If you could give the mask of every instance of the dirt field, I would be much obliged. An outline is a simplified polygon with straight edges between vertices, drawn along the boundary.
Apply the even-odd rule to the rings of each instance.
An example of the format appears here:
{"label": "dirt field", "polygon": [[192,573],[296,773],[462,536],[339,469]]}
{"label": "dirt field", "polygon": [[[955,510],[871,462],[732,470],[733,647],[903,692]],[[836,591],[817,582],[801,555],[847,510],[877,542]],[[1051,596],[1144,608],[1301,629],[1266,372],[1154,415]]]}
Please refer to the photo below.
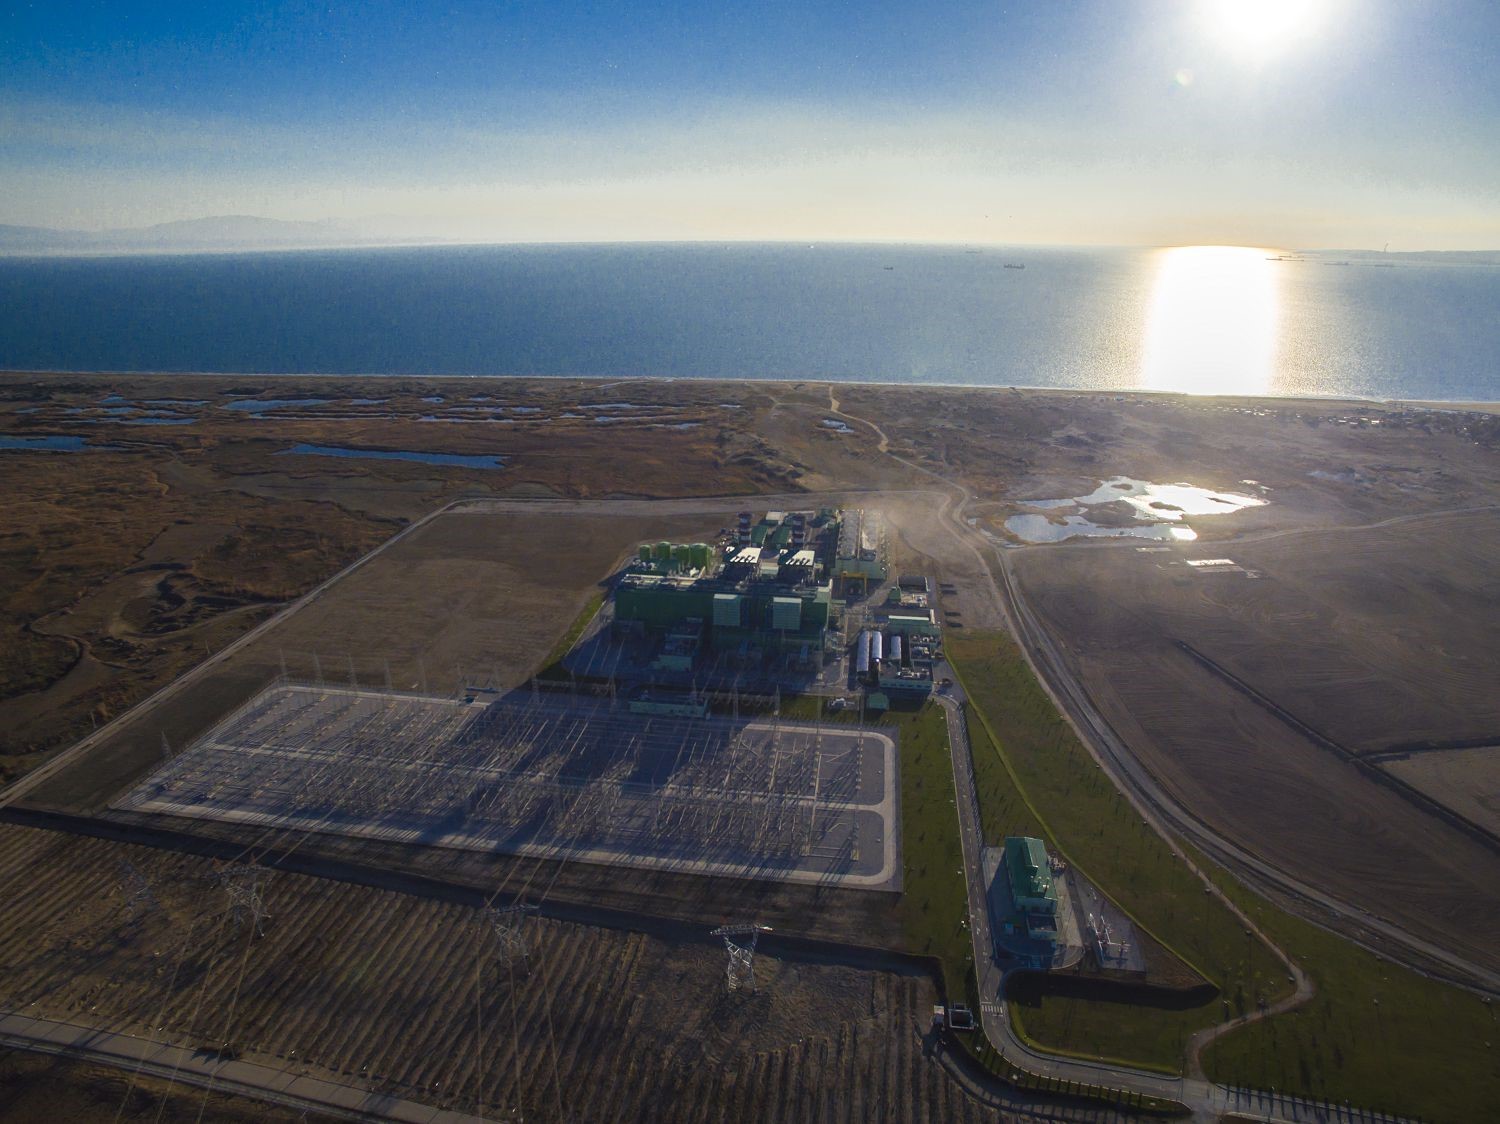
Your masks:
{"label": "dirt field", "polygon": [[1381,762],[1382,768],[1470,820],[1500,836],[1500,744],[1482,747],[1433,751]]}
{"label": "dirt field", "polygon": [[[1310,532],[1172,549],[1165,554],[1093,545],[1028,549],[1015,557],[1022,588],[1055,632],[1094,698],[1134,750],[1196,811],[1275,864],[1319,881],[1344,898],[1444,941],[1486,963],[1500,963],[1490,934],[1500,922],[1500,853],[1474,834],[1447,822],[1351,760],[1400,746],[1452,739],[1493,739],[1500,725],[1493,637],[1500,622],[1500,587],[1487,560],[1500,545],[1500,513],[1425,518],[1364,531]],[[1479,770],[1462,779],[1429,770],[1442,753],[1380,764],[1399,776],[1428,768],[1427,790],[1441,800],[1444,789],[1473,792],[1488,759],[1475,750]],[[1257,574],[1201,572],[1180,563],[1184,558],[1228,557]],[[1450,801],[1458,814],[1473,813],[1473,795]]]}
{"label": "dirt field", "polygon": [[[643,387],[625,404],[604,385],[547,381],[312,380],[263,379],[249,384],[225,378],[0,375],[0,435],[23,439],[88,441],[85,451],[0,449],[0,480],[8,501],[0,551],[0,783],[21,774],[50,752],[117,714],[398,530],[460,494],[555,496],[725,494],[792,487],[801,472],[753,431],[757,393],[708,383],[663,394],[664,383]],[[299,444],[502,458],[499,470],[398,460],[286,454]]]}
{"label": "dirt field", "polygon": [[[10,904],[0,940],[0,1004],[195,1044],[230,1042],[247,1057],[363,1083],[428,1102],[497,1116],[519,1110],[530,1120],[868,1120],[878,1108],[886,1121],[998,1119],[954,1084],[923,1047],[934,989],[927,978],[760,957],[756,963],[758,993],[729,995],[723,983],[724,953],[712,943],[689,945],[532,918],[525,923],[526,961],[504,961],[486,915],[476,909],[281,873],[268,874],[262,892],[270,918],[259,940],[231,923],[208,861],[28,829],[0,827],[0,895]],[[157,901],[132,922],[119,889],[119,862],[129,861],[153,888]]]}
{"label": "dirt field", "polygon": [[[735,509],[848,498],[883,508],[892,524],[892,568],[936,577],[949,630],[1001,624],[977,530],[998,531],[1017,498],[1079,495],[1114,474],[1233,490],[1254,480],[1271,502],[1234,516],[1200,520],[1192,558],[1229,556],[1264,577],[1159,570],[1163,556],[1092,545],[1024,550],[1021,579],[1123,736],[1192,807],[1268,858],[1476,957],[1493,961],[1500,881],[1494,853],[1339,756],[1343,749],[1476,817],[1494,780],[1486,752],[1444,747],[1500,734],[1493,696],[1496,528],[1486,515],[1323,535],[1328,528],[1500,503],[1500,418],[1395,406],[947,388],[629,381],[0,376],[0,433],[85,438],[107,448],[78,452],[0,451],[0,479],[10,499],[0,556],[0,779],[20,773],[193,666],[409,524],[461,495],[535,501],[525,512],[472,509],[428,524],[152,713],[113,731],[103,746],[35,794],[36,802],[96,812],[172,747],[181,748],[281,671],[445,691],[464,681],[516,683],[538,664],[618,558],[643,538],[705,538]],[[642,1120],[692,1105],[723,1119],[864,1119],[879,1097],[898,1105],[891,1120],[982,1116],[920,1052],[929,986],[921,979],[767,961],[767,1006],[748,1017],[717,1002],[718,950],[538,921],[535,987],[475,971],[492,936],[472,910],[285,874],[267,885],[273,928],[254,946],[220,929],[199,860],[139,854],[175,925],[148,919],[129,932],[111,884],[120,847],[6,827],[0,851],[25,912],[0,934],[0,1003],[47,1002],[121,1026],[159,1024],[195,1036],[223,1017],[252,1053],[297,1060],[502,1112],[524,1099],[531,1116],[584,1116],[620,1102]],[[751,914],[778,928],[896,948],[903,941],[896,896],[570,864],[542,869],[555,900],[710,922]],[[533,877],[531,860],[274,832],[260,842],[483,888]],[[715,496],[760,498],[646,508],[637,498]],[[1337,747],[1317,744],[1250,692],[1260,692]],[[203,823],[194,833],[243,842],[245,829]],[[339,447],[345,457],[287,452],[298,443]],[[441,453],[449,463],[356,456]],[[490,470],[451,457],[500,458]]]}
{"label": "dirt field", "polygon": [[162,739],[180,749],[286,669],[293,679],[318,678],[454,694],[462,681],[512,687],[530,676],[600,582],[638,541],[660,537],[696,538],[723,525],[715,516],[678,516],[655,520],[629,516],[493,514],[476,509],[440,516],[340,581],[149,716],[122,725],[81,764],[36,792],[39,803],[94,808],[162,753]]}
{"label": "dirt field", "polygon": [[293,1111],[264,1102],[213,1092],[208,1094],[189,1086],[173,1086],[162,1080],[143,1078],[131,1085],[131,1074],[116,1069],[40,1054],[0,1049],[0,1118],[10,1124],[117,1124],[121,1121],[161,1122],[165,1124],[194,1124],[205,1120],[225,1124],[320,1124],[333,1118]]}

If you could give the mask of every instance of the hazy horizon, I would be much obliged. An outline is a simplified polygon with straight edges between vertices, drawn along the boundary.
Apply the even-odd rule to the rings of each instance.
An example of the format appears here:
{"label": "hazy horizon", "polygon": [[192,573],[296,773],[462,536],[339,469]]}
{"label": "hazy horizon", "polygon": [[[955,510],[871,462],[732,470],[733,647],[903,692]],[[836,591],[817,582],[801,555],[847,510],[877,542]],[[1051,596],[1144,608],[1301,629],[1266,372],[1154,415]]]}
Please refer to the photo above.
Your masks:
{"label": "hazy horizon", "polygon": [[1500,38],[1500,9],[1472,0],[1413,5],[1347,0],[1094,0],[1072,6],[960,4],[934,14],[891,5],[862,11],[774,4],[723,12],[662,3],[619,12],[566,4],[458,5],[429,16],[387,3],[346,10],[121,5],[78,13],[58,6],[11,14],[0,34],[0,169],[9,184],[0,223],[104,231],[226,215],[357,225],[380,238],[484,243],[750,241],[1113,246],[1216,244],[1316,249],[1483,250],[1500,245],[1500,99],[1488,45]]}
{"label": "hazy horizon", "polygon": [[[0,253],[16,252],[17,247],[5,245],[4,236],[12,231],[62,234],[101,241],[56,244],[42,252],[67,254],[72,248],[83,254],[111,254],[125,252],[197,252],[218,253],[422,247],[442,247],[698,245],[798,245],[924,247],[958,247],[1000,250],[1007,249],[1149,250],[1221,245],[1189,242],[1113,243],[986,241],[957,239],[851,238],[806,239],[759,237],[647,238],[525,238],[497,239],[381,234],[379,222],[352,222],[338,219],[280,220],[254,214],[196,216],[149,225],[99,228],[26,226],[0,223]],[[1236,245],[1278,253],[1500,256],[1500,239],[1495,245],[1460,250],[1419,247],[1397,250],[1371,246],[1324,246]],[[308,241],[216,241],[206,234],[198,241],[172,242],[166,236],[184,230],[208,230],[213,223],[263,223],[269,232],[306,233]],[[159,231],[165,234],[161,242],[110,242],[106,239],[145,235]],[[311,239],[316,227],[344,237],[324,241]]]}

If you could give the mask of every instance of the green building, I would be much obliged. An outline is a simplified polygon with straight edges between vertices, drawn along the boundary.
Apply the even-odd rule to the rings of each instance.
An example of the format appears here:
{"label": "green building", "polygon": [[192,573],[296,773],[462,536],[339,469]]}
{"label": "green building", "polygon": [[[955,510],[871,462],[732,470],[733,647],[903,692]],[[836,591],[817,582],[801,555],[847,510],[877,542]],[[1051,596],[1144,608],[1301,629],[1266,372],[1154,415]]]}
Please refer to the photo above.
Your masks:
{"label": "green building", "polygon": [[[735,646],[782,651],[824,651],[832,604],[831,567],[837,553],[842,524],[829,513],[772,511],[755,522],[750,512],[740,512],[737,533],[716,544],[647,543],[640,546],[634,566],[617,582],[614,597],[616,627],[671,637],[689,625],[701,627],[703,646],[720,650]],[[687,646],[678,645],[667,656],[676,671]]]}
{"label": "green building", "polygon": [[690,620],[703,621],[707,645],[720,649],[746,642],[763,647],[772,646],[784,649],[810,645],[821,651],[832,604],[831,588],[826,584],[791,585],[773,580],[729,581],[723,578],[685,577],[653,573],[628,573],[620,580],[614,595],[616,624],[634,624],[651,633],[668,633]]}
{"label": "green building", "polygon": [[1013,898],[1017,908],[1029,914],[1039,913],[1051,916],[1056,914],[1058,898],[1044,844],[1041,840],[1030,837],[1007,837],[1004,846],[1004,861]]}
{"label": "green building", "polygon": [[1026,915],[1026,935],[1041,941],[1055,942],[1058,937],[1058,890],[1052,876],[1052,866],[1047,859],[1047,849],[1043,842],[1030,836],[1008,836],[1005,840],[1005,874],[1011,886],[1011,897],[1016,903],[1016,911]]}

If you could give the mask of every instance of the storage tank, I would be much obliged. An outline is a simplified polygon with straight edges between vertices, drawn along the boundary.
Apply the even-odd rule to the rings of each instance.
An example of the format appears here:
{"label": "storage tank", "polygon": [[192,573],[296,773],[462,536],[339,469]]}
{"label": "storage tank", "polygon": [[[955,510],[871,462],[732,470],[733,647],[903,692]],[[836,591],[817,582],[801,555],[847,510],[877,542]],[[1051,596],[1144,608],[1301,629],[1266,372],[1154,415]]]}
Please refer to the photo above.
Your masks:
{"label": "storage tank", "polygon": [[877,631],[870,632],[871,640],[870,660],[872,665],[882,661],[883,657],[883,638],[881,633]]}
{"label": "storage tank", "polygon": [[902,662],[902,638],[900,634],[892,634],[889,639],[889,661],[898,665]]}
{"label": "storage tank", "polygon": [[673,561],[679,571],[686,571],[690,565],[690,547],[686,544],[674,544],[671,549]]}
{"label": "storage tank", "polygon": [[869,673],[870,667],[871,634],[867,629],[860,633],[856,647],[856,674],[865,675]]}
{"label": "storage tank", "polygon": [[665,541],[660,541],[655,545],[654,552],[655,561],[661,563],[665,563],[670,560],[671,544]]}
{"label": "storage tank", "polygon": [[652,546],[648,543],[642,543],[639,548],[639,560],[643,563],[649,564],[652,560]]}
{"label": "storage tank", "polygon": [[707,543],[695,542],[690,546],[690,558],[692,567],[700,570],[707,569],[709,564],[710,549]]}

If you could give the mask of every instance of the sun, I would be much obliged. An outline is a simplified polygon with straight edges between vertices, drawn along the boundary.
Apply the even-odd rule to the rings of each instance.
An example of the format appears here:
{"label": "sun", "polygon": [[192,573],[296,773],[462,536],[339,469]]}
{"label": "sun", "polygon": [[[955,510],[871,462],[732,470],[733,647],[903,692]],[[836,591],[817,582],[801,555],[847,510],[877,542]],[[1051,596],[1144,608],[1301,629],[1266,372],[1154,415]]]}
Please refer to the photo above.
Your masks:
{"label": "sun", "polygon": [[1324,5],[1317,0],[1201,0],[1205,18],[1211,32],[1234,51],[1256,59],[1263,59],[1279,53],[1314,32],[1321,22]]}

